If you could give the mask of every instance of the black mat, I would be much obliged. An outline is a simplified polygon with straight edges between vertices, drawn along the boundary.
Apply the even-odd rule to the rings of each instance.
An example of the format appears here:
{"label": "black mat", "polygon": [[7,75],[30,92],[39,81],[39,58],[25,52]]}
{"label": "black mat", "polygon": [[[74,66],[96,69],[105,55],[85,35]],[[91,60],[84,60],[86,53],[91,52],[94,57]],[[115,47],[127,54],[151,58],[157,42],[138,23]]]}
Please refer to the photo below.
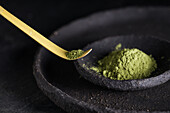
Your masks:
{"label": "black mat", "polygon": [[[169,112],[170,110],[169,103],[170,105],[170,83],[169,81],[164,84],[148,89],[139,91],[135,91],[131,92],[130,91],[124,92],[113,90],[109,90],[93,84],[83,79],[77,72],[73,62],[64,60],[55,56],[51,53],[42,48],[38,55],[37,63],[41,69],[36,72],[35,76],[37,80],[39,86],[48,97],[59,106],[67,111],[72,112],[101,112],[101,110],[104,112],[114,111],[121,112],[116,110],[141,111],[146,111],[144,112],[153,111],[159,112],[162,111]],[[140,35],[155,36],[166,40],[170,40],[169,36],[170,36],[169,28],[170,26],[170,15],[169,17],[170,9],[168,8],[126,8],[123,9],[107,11],[90,16],[84,19],[79,20],[66,26],[62,28],[57,32],[54,33],[51,37],[52,40],[59,45],[61,45],[68,50],[71,49],[82,48],[88,44],[96,40],[102,39],[109,36],[126,35]],[[74,105],[70,105],[71,102]]]}

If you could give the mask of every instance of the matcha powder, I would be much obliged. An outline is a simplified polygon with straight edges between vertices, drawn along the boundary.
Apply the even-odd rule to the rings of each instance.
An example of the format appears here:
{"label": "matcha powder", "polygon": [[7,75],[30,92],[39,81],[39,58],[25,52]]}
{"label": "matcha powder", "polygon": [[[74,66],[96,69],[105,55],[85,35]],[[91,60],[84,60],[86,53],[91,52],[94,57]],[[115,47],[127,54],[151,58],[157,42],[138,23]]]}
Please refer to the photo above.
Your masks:
{"label": "matcha powder", "polygon": [[122,49],[124,50],[116,49],[116,50],[111,52],[109,55],[98,61],[98,67],[92,67],[91,69],[98,72],[102,73],[105,77],[116,80],[122,80],[137,79],[141,79],[149,77],[152,72],[157,68],[157,66],[156,62],[153,57],[146,54],[138,49],[134,48],[135,49]]}
{"label": "matcha powder", "polygon": [[80,56],[84,54],[84,51],[80,49],[76,50],[73,50],[69,52],[66,53],[66,57],[72,60],[72,59],[76,59],[80,57]]}

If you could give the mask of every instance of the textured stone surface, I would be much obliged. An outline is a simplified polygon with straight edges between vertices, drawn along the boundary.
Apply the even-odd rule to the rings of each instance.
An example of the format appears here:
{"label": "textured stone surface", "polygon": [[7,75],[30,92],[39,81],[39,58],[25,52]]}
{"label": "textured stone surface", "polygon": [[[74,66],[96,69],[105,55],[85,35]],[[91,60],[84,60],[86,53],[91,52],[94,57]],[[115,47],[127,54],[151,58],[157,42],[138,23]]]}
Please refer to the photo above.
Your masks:
{"label": "textured stone surface", "polygon": [[[94,84],[84,79],[77,71],[75,67],[73,62],[62,59],[54,55],[46,50],[42,48],[38,51],[34,67],[34,74],[39,87],[54,103],[69,112],[115,112],[133,112],[137,112],[141,111],[148,112],[148,111],[159,112],[163,111],[168,113],[170,110],[169,106],[170,102],[170,83],[169,81],[161,85],[151,88],[143,90],[135,91],[120,91],[108,89]],[[77,21],[70,24],[62,28],[55,33],[51,36],[51,40],[65,48],[65,49],[70,50],[84,47],[88,44],[93,42],[110,36],[131,35],[141,35],[154,36],[166,40],[170,40],[169,36],[170,36],[169,28],[170,24],[170,17],[169,15],[170,9],[166,8],[128,8],[115,11],[113,10],[100,13],[91,16]],[[159,62],[160,66],[166,65],[168,66],[167,62]],[[157,52],[152,52],[157,54],[162,55],[161,53],[167,51],[161,51]],[[146,51],[150,52],[150,48],[146,48]],[[147,42],[145,45],[147,46]]]}

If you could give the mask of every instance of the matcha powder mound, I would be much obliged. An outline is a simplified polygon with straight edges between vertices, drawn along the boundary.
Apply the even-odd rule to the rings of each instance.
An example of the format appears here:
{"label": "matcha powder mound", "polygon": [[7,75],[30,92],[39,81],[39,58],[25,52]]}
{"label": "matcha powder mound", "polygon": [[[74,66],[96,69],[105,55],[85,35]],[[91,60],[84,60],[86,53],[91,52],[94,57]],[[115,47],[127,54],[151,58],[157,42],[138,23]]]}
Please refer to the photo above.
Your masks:
{"label": "matcha powder mound", "polygon": [[85,53],[84,52],[84,51],[80,49],[76,50],[72,50],[72,51],[66,53],[66,57],[70,59],[76,59]]}
{"label": "matcha powder mound", "polygon": [[137,79],[141,79],[149,77],[152,72],[157,68],[157,66],[156,62],[152,56],[149,56],[143,52],[138,49],[134,48],[135,49],[128,49],[118,50],[112,51],[109,55],[98,61],[99,66],[97,67],[92,67],[91,69],[98,72],[102,73],[105,77],[116,80],[122,80]]}

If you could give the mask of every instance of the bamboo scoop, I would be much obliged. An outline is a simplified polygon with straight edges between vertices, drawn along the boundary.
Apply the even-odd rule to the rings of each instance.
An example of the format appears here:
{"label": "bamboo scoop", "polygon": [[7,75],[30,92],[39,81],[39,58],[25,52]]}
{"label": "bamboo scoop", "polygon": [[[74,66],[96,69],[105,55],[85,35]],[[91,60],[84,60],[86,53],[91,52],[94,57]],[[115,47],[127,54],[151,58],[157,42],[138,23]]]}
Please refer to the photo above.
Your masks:
{"label": "bamboo scoop", "polygon": [[30,27],[26,24],[10,13],[1,6],[0,7],[0,14],[9,21],[17,27],[28,35],[33,39],[43,46],[50,51],[55,54],[67,60],[75,60],[83,57],[87,55],[92,49],[90,49],[84,52],[83,55],[82,55],[79,57],[74,59],[70,59],[66,57],[66,53],[70,51],[68,51],[58,46],[43,36],[32,28]]}

